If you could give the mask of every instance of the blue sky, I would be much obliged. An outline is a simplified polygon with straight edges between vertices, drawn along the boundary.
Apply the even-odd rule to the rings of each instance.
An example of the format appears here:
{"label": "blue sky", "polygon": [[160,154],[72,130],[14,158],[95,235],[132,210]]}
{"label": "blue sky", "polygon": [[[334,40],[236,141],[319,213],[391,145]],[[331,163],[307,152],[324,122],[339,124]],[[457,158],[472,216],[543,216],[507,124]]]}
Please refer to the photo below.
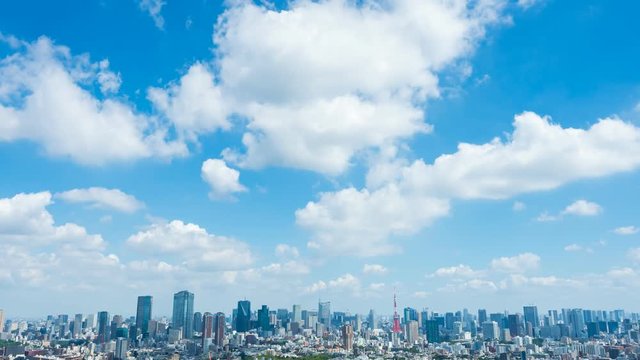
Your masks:
{"label": "blue sky", "polygon": [[400,305],[441,310],[484,307],[497,311],[532,303],[544,308],[576,307],[638,310],[636,293],[640,284],[640,223],[638,219],[640,151],[640,45],[636,3],[536,1],[419,1],[415,0],[294,2],[106,0],[60,3],[23,1],[0,6],[0,284],[3,290],[0,306],[10,316],[33,316],[47,313],[109,311],[131,315],[137,295],[154,294],[157,314],[169,314],[171,293],[187,288],[196,293],[196,310],[228,312],[240,297],[279,308],[298,303],[313,309],[319,297],[333,302],[334,308],[362,312],[372,308],[389,313],[395,287]]}

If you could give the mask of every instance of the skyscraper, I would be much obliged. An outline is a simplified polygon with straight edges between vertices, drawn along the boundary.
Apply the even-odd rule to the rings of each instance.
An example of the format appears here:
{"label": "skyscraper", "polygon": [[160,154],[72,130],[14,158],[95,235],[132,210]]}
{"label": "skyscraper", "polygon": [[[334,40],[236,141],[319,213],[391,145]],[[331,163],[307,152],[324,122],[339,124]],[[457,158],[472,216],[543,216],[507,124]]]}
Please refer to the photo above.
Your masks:
{"label": "skyscraper", "polygon": [[426,327],[425,329],[426,335],[428,342],[432,343],[436,343],[440,342],[440,325],[438,320],[432,319],[426,321]]}
{"label": "skyscraper", "polygon": [[206,311],[202,317],[202,329],[200,330],[202,333],[203,350],[206,345],[208,339],[212,339],[214,336],[214,321],[215,323],[214,315]]}
{"label": "skyscraper", "polygon": [[271,329],[269,315],[269,309],[267,305],[262,305],[261,309],[258,310],[258,327],[264,331],[270,331]]}
{"label": "skyscraper", "polygon": [[345,324],[342,328],[342,334],[343,346],[346,352],[350,352],[353,350],[353,346],[354,334],[351,324]]}
{"label": "skyscraper", "polygon": [[318,321],[327,327],[327,328],[331,326],[331,315],[330,302],[319,302],[318,307]]}
{"label": "skyscraper", "polygon": [[73,327],[73,337],[76,338],[82,333],[83,314],[76,314],[74,318]]}
{"label": "skyscraper", "polygon": [[246,332],[250,330],[251,308],[250,301],[246,300],[238,301],[236,320],[236,331],[241,332]]}
{"label": "skyscraper", "polygon": [[483,323],[487,321],[487,311],[484,309],[478,309],[478,321],[480,325],[485,324]]}
{"label": "skyscraper", "polygon": [[302,318],[301,305],[293,305],[292,314],[292,322],[296,322],[300,324],[302,322]]}
{"label": "skyscraper", "polygon": [[[533,328],[533,329],[537,329],[539,326],[540,321],[539,319],[537,306],[524,306],[523,308],[525,324],[530,323]],[[528,334],[531,335],[533,334]]]}
{"label": "skyscraper", "polygon": [[0,309],[0,333],[3,332],[4,328],[4,321],[5,323],[4,316],[4,310],[2,309]]}
{"label": "skyscraper", "polygon": [[139,296],[137,301],[136,322],[136,328],[146,339],[149,335],[149,323],[152,317],[152,296]]}
{"label": "skyscraper", "polygon": [[203,317],[202,313],[198,312],[195,312],[193,316],[193,328],[195,332],[202,332],[203,328]]}
{"label": "skyscraper", "polygon": [[103,311],[98,313],[98,328],[97,343],[99,344],[104,343],[110,339],[110,325],[109,312]]}
{"label": "skyscraper", "polygon": [[182,329],[182,334],[184,339],[191,339],[193,336],[193,321],[194,313],[193,309],[194,303],[194,294],[185,290],[174,294],[172,324],[173,328],[178,329],[178,328]]}
{"label": "skyscraper", "polygon": [[222,347],[224,344],[224,337],[226,325],[226,322],[224,313],[220,312],[219,312],[215,314],[215,320],[214,324],[215,332],[215,343],[218,347]]}
{"label": "skyscraper", "polygon": [[369,328],[372,329],[372,330],[377,328],[377,323],[375,313],[373,309],[370,309],[370,310],[367,321],[368,321]]}
{"label": "skyscraper", "polygon": [[121,337],[116,339],[116,347],[114,355],[114,360],[123,360],[127,359],[128,343],[127,339]]}

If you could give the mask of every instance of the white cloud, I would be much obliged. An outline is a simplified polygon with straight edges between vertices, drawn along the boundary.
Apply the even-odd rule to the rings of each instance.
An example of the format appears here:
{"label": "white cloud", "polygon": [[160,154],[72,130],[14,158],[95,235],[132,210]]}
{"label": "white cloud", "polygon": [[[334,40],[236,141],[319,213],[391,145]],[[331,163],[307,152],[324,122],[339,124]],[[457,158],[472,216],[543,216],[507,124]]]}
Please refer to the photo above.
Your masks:
{"label": "white cloud", "polygon": [[364,264],[362,272],[366,274],[375,274],[382,275],[387,273],[388,269],[382,265],[378,264]]}
{"label": "white cloud", "polygon": [[330,280],[326,282],[321,280],[316,282],[305,288],[305,292],[310,293],[315,293],[320,291],[329,290],[340,291],[349,290],[355,293],[359,293],[361,285],[359,279],[349,273],[347,273],[337,278]]}
{"label": "white cloud", "polygon": [[519,212],[525,210],[526,208],[526,204],[520,201],[515,201],[517,202],[514,202],[512,207],[513,211]]}
{"label": "white cloud", "polygon": [[479,273],[481,272],[473,270],[473,269],[467,265],[461,264],[455,266],[438,268],[433,274],[430,274],[426,277],[452,277],[456,278],[463,277],[475,277],[481,274]]}
{"label": "white cloud", "polygon": [[545,212],[544,212],[537,216],[535,220],[539,222],[551,222],[560,220],[561,217],[559,216],[549,214],[546,210]]}
{"label": "white cloud", "polygon": [[372,283],[369,285],[369,289],[373,291],[379,291],[384,290],[385,286],[385,284],[383,283]]}
{"label": "white cloud", "polygon": [[190,67],[187,73],[181,77],[179,83],[171,84],[165,88],[148,88],[148,98],[157,109],[173,123],[180,136],[194,142],[199,134],[213,132],[219,129],[227,130],[232,126],[227,117],[226,105],[223,100],[220,88],[215,85],[213,76],[208,70],[205,64],[197,63]]}
{"label": "white cloud", "polygon": [[538,255],[531,253],[523,253],[518,255],[510,257],[504,257],[496,258],[492,260],[490,265],[492,270],[510,273],[521,273],[537,269],[540,263],[540,258]]}
{"label": "white cloud", "polygon": [[[56,45],[48,38],[42,37],[32,43],[21,42],[14,53],[0,60],[0,137],[0,141],[29,140],[40,144],[50,156],[67,157],[81,164],[98,165],[119,161],[127,161],[152,157],[169,158],[188,154],[186,144],[179,142],[170,142],[166,140],[167,129],[151,117],[137,113],[131,105],[110,94],[118,90],[120,82],[119,76],[109,71],[107,62],[91,63],[88,55],[73,56],[67,47]],[[105,93],[102,98],[97,98],[90,90],[92,86],[97,86]]]}
{"label": "white cloud", "polygon": [[308,245],[315,249],[321,249],[320,253],[334,255],[373,256],[398,252],[399,248],[387,241],[388,236],[411,234],[430,223],[433,219],[446,215],[449,209],[449,201],[421,196],[407,196],[405,190],[393,184],[373,192],[348,188],[335,193],[322,193],[318,202],[309,202],[305,208],[296,211],[296,223],[312,231],[315,235]]}
{"label": "white cloud", "polygon": [[575,244],[571,244],[564,247],[564,250],[568,252],[578,252],[583,250],[584,249],[581,245]]}
{"label": "white cloud", "polygon": [[213,200],[228,199],[233,199],[233,193],[247,192],[247,188],[240,184],[239,179],[240,174],[239,171],[228,167],[224,160],[216,159],[209,159],[204,161],[201,168],[201,176],[210,185],[211,191],[208,196]]}
{"label": "white cloud", "polygon": [[566,207],[562,214],[566,214],[580,216],[594,216],[599,215],[602,211],[602,207],[595,203],[584,200],[578,200],[571,204]]}
{"label": "white cloud", "polygon": [[613,232],[619,235],[632,235],[637,233],[640,232],[639,228],[635,226],[622,226],[624,227],[619,227],[613,230]]}
{"label": "white cloud", "polygon": [[[420,160],[407,164],[397,160],[376,164],[370,169],[366,189],[349,188],[320,194],[319,200],[312,202],[296,212],[297,223],[313,233],[312,245],[330,253],[356,253],[362,255],[378,255],[398,251],[398,247],[387,240],[392,236],[415,233],[435,220],[449,214],[449,199],[504,199],[523,193],[550,190],[580,179],[594,178],[637,169],[640,165],[640,129],[619,119],[611,118],[601,120],[587,129],[563,128],[550,122],[550,118],[528,112],[515,116],[513,133],[504,141],[497,138],[486,144],[460,144],[456,153],[438,156],[432,165]],[[568,213],[594,213],[599,210],[590,203],[578,203],[576,209],[570,208]],[[555,220],[559,217],[546,214],[538,218],[542,221]]]}
{"label": "white cloud", "polygon": [[275,10],[250,2],[234,2],[219,20],[214,37],[221,87],[238,112],[246,116],[249,121],[243,140],[246,152],[229,150],[225,152],[226,159],[247,167],[261,167],[274,164],[311,170],[329,174],[339,174],[347,169],[353,156],[369,148],[378,148],[430,129],[424,122],[422,105],[426,99],[439,95],[437,73],[472,51],[477,41],[483,37],[485,25],[498,21],[504,1],[450,2],[414,0],[392,0],[381,6],[372,2],[358,3],[344,0],[308,1],[289,2],[287,9]]}
{"label": "white cloud", "polygon": [[153,224],[147,229],[132,235],[127,239],[127,244],[140,252],[164,257],[168,259],[174,258],[189,268],[196,270],[203,269],[232,270],[247,267],[253,263],[254,257],[249,248],[245,243],[226,237],[210,234],[203,228],[195,224],[183,222],[179,220],[174,220],[168,223]]}
{"label": "white cloud", "polygon": [[421,299],[427,298],[430,294],[429,292],[425,291],[417,291],[413,293],[413,297]]}
{"label": "white cloud", "polygon": [[284,258],[298,258],[300,254],[299,253],[298,249],[296,247],[285,244],[278,244],[275,249],[275,253],[277,257]]}
{"label": "white cloud", "polygon": [[517,5],[525,10],[538,5],[544,2],[546,0],[517,0]]}
{"label": "white cloud", "polygon": [[90,187],[92,188],[78,189],[74,189],[67,191],[54,194],[56,198],[69,202],[76,203],[88,203],[93,207],[114,209],[123,212],[132,213],[144,207],[144,204],[138,200],[132,195],[127,194],[118,189],[108,189],[100,187]]}
{"label": "white cloud", "polygon": [[638,248],[632,248],[628,250],[627,255],[633,262],[640,263],[640,247]]}
{"label": "white cloud", "polygon": [[85,228],[74,223],[68,223],[56,226],[52,215],[46,208],[52,204],[52,197],[49,191],[36,193],[21,193],[9,198],[0,198],[0,240],[9,243],[33,247],[52,244],[65,245],[71,248],[101,250],[106,246],[100,235],[89,235]]}
{"label": "white cloud", "polygon": [[156,27],[160,29],[164,29],[164,24],[165,22],[163,16],[161,15],[162,9],[166,2],[163,0],[138,0],[138,4],[141,10],[149,14],[153,20]]}

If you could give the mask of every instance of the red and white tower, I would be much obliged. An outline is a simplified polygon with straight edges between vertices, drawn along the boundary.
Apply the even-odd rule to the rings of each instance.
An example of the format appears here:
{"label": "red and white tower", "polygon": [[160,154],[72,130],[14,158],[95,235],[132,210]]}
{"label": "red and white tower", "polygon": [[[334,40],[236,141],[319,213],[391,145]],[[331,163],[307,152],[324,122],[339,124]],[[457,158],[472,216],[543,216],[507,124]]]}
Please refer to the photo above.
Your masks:
{"label": "red and white tower", "polygon": [[392,332],[398,334],[402,332],[400,323],[400,319],[399,315],[397,311],[397,307],[395,289],[394,291],[394,308],[393,325]]}

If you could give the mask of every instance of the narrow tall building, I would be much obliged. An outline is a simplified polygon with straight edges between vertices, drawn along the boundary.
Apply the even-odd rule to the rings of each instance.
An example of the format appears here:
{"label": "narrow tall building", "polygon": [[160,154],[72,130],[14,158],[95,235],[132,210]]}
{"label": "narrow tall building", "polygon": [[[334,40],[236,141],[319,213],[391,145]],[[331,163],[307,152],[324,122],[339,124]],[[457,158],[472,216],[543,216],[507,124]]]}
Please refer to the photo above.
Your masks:
{"label": "narrow tall building", "polygon": [[97,337],[97,343],[100,344],[104,343],[110,340],[110,323],[109,312],[103,311],[98,313],[98,322],[97,326],[98,330]]}
{"label": "narrow tall building", "polygon": [[214,324],[215,332],[215,345],[221,348],[224,344],[224,339],[226,324],[225,316],[223,312],[219,312],[215,314],[215,320]]}
{"label": "narrow tall building", "polygon": [[331,325],[331,306],[330,302],[319,302],[318,307],[318,321],[323,324],[328,329]]}
{"label": "narrow tall building", "polygon": [[251,305],[250,301],[246,300],[238,301],[236,320],[236,331],[241,332],[246,332],[250,330],[251,309]]}
{"label": "narrow tall building", "polygon": [[206,345],[214,336],[214,326],[215,320],[214,315],[208,312],[205,312],[202,317],[202,329],[200,330],[202,333],[202,337],[203,349],[205,350]]}
{"label": "narrow tall building", "polygon": [[353,345],[354,335],[353,328],[351,324],[345,324],[342,328],[342,333],[343,347],[347,353],[354,351],[353,350]]}
{"label": "narrow tall building", "polygon": [[149,323],[152,317],[152,296],[139,296],[137,301],[136,322],[136,329],[143,335],[143,339],[149,337]]}
{"label": "narrow tall building", "polygon": [[74,318],[73,325],[73,338],[77,338],[81,335],[82,331],[83,314],[76,314]]}
{"label": "narrow tall building", "polygon": [[185,339],[190,339],[193,337],[194,299],[194,294],[185,290],[174,294],[173,306],[172,327],[175,329],[182,329],[182,337]]}

